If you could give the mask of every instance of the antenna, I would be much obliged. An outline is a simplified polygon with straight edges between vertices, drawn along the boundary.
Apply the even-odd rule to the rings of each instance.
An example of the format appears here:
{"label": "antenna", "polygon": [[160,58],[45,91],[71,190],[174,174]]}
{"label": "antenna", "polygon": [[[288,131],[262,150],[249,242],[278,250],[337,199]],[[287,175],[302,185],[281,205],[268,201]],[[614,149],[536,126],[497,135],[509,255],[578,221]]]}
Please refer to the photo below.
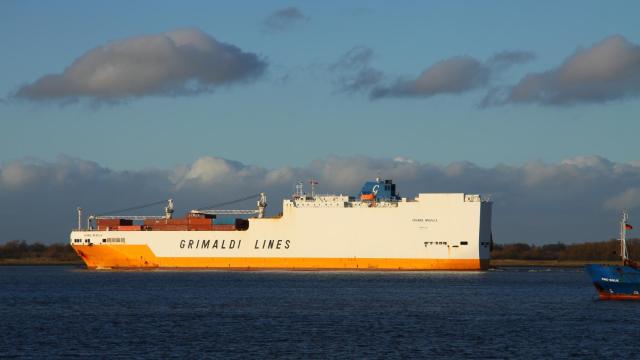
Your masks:
{"label": "antenna", "polygon": [[78,226],[78,230],[82,230],[82,213],[83,209],[81,207],[77,207]]}
{"label": "antenna", "polygon": [[627,249],[626,244],[626,230],[628,218],[628,214],[626,210],[623,210],[622,215],[620,234],[621,248],[621,255],[623,263],[623,266],[626,261],[627,261],[628,257]]}
{"label": "antenna", "polygon": [[300,199],[304,197],[304,185],[302,181],[298,181],[295,186],[295,195],[294,193],[295,198],[299,198]]}
{"label": "antenna", "polygon": [[311,186],[311,197],[314,198],[315,198],[315,185],[320,184],[314,179],[310,179],[309,182]]}

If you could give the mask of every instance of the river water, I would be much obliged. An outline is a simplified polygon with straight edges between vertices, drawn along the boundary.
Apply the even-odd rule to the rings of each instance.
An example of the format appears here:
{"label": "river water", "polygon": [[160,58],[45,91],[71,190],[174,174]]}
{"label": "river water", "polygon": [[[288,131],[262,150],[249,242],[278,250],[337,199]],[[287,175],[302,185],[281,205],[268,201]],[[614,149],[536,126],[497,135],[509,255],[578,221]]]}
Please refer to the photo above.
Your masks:
{"label": "river water", "polygon": [[640,302],[613,302],[596,300],[595,291],[583,269],[510,268],[474,273],[438,272],[348,272],[90,271],[71,266],[0,266],[0,357],[33,358],[259,358],[430,358],[508,359],[595,358],[623,359],[640,358]]}

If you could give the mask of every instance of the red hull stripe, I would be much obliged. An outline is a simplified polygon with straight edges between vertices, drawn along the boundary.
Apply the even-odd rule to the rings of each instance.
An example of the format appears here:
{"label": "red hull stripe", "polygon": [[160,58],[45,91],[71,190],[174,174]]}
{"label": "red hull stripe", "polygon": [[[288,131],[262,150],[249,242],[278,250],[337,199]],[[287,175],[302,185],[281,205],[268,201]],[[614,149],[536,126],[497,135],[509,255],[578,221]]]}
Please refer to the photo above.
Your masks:
{"label": "red hull stripe", "polygon": [[639,295],[627,294],[613,294],[605,292],[599,292],[599,298],[603,300],[640,300],[640,293]]}

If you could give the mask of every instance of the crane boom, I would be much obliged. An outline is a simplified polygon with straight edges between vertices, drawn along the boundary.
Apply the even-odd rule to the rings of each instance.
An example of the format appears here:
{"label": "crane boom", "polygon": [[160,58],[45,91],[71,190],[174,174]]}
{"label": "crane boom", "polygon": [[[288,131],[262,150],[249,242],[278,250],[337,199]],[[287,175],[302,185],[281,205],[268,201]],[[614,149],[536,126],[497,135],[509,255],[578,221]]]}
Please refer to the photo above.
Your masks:
{"label": "crane boom", "polygon": [[220,209],[218,210],[191,210],[192,215],[193,214],[216,215],[242,215],[255,214],[259,213],[259,210],[238,210],[224,209]]}
{"label": "crane boom", "polygon": [[92,219],[98,219],[96,220],[103,219],[117,219],[136,220],[157,219],[166,219],[166,217],[164,216],[145,216],[133,215],[131,216],[93,216]]}

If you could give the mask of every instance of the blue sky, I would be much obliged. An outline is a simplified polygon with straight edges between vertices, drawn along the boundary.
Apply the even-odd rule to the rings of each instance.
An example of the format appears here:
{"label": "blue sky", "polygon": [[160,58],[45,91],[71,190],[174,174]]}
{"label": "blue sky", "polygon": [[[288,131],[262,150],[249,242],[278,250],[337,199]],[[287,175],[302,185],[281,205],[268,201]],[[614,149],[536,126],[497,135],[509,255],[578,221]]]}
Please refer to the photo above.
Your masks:
{"label": "blue sky", "polygon": [[[5,49],[0,64],[5,71],[0,81],[0,92],[8,99],[0,108],[3,129],[0,139],[0,162],[28,156],[51,160],[60,154],[84,157],[118,169],[173,166],[209,154],[267,166],[303,165],[314,159],[330,155],[404,156],[420,161],[447,162],[465,160],[488,166],[500,163],[517,164],[536,159],[552,162],[578,155],[595,154],[617,161],[634,160],[632,145],[636,141],[638,99],[615,100],[605,103],[558,106],[518,104],[478,109],[484,90],[422,98],[391,98],[372,101],[366,95],[336,93],[332,74],[325,68],[354,46],[366,46],[374,51],[372,66],[394,76],[415,77],[435,62],[457,55],[467,55],[481,60],[506,49],[534,52],[536,59],[501,74],[500,83],[511,84],[528,72],[545,70],[558,66],[579,47],[586,48],[610,35],[620,34],[633,43],[640,40],[640,28],[634,18],[640,9],[636,2],[517,2],[502,1],[484,2],[249,2],[47,2],[11,1],[2,3],[0,37]],[[186,27],[196,27],[217,39],[264,57],[269,65],[263,77],[249,84],[237,84],[189,97],[152,96],[96,106],[87,101],[66,105],[11,99],[17,88],[46,74],[59,73],[86,51],[109,42],[142,35],[155,34]],[[281,32],[264,32],[264,20],[276,10],[295,5],[308,19]]]}
{"label": "blue sky", "polygon": [[[620,208],[640,209],[640,161],[635,150],[640,130],[640,27],[637,20],[640,4],[636,1],[477,1],[319,1],[313,2],[269,1],[104,1],[5,1],[0,4],[0,70],[0,216],[0,241],[21,238],[48,242],[64,241],[78,204],[95,211],[146,203],[173,195],[184,210],[201,205],[266,190],[277,203],[298,179],[317,177],[326,191],[354,193],[364,180],[380,175],[397,179],[401,193],[449,191],[488,193],[495,199],[494,226],[498,242],[571,242],[603,239],[613,233]],[[35,216],[46,220],[48,227],[30,228],[21,220]]]}

